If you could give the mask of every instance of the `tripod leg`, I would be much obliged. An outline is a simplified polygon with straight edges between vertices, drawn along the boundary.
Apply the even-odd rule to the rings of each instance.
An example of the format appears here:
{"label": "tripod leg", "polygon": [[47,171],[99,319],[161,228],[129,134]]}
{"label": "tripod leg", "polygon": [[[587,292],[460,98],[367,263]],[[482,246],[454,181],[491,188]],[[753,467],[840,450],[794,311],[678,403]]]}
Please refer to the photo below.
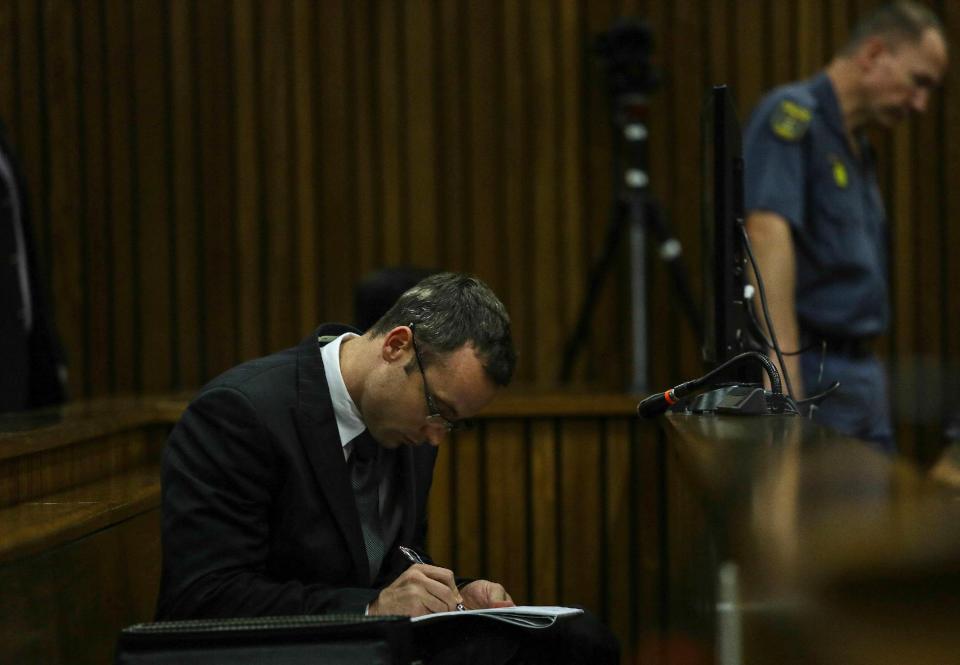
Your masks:
{"label": "tripod leg", "polygon": [[700,310],[693,296],[689,280],[689,274],[684,264],[680,250],[680,245],[666,220],[660,207],[656,202],[650,201],[646,207],[645,221],[656,237],[659,248],[658,254],[667,267],[674,286],[681,310],[685,313],[699,341],[703,341],[703,325]]}
{"label": "tripod leg", "polygon": [[589,324],[607,274],[611,271],[614,257],[625,224],[626,208],[622,201],[617,200],[612,207],[606,231],[604,243],[601,253],[591,268],[587,288],[574,329],[565,346],[559,381],[566,383],[570,381],[577,356],[589,336]]}

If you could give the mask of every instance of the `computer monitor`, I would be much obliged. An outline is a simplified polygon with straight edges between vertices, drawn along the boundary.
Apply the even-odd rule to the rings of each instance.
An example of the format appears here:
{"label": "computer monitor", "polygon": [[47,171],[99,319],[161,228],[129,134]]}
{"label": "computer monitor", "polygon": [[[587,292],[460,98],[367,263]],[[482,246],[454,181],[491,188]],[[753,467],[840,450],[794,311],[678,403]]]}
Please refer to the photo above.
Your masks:
{"label": "computer monitor", "polygon": [[[702,351],[706,369],[711,369],[738,354],[751,349],[748,327],[749,321],[744,299],[744,288],[747,274],[740,227],[745,217],[743,192],[744,174],[740,125],[729,88],[725,85],[713,86],[708,96],[702,116],[702,191],[701,210],[704,337]],[[728,376],[731,381],[755,381],[760,378],[755,366],[736,369]]]}

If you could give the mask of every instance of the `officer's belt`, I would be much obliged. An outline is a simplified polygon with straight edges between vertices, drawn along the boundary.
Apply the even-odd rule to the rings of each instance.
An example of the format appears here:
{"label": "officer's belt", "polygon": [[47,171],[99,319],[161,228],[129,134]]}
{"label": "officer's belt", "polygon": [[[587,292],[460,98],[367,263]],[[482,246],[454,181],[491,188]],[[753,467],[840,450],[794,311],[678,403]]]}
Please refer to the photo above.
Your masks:
{"label": "officer's belt", "polygon": [[870,356],[874,354],[874,349],[877,337],[873,336],[851,337],[838,337],[810,331],[803,334],[807,341],[804,346],[812,344],[818,345],[825,343],[827,353],[857,358]]}

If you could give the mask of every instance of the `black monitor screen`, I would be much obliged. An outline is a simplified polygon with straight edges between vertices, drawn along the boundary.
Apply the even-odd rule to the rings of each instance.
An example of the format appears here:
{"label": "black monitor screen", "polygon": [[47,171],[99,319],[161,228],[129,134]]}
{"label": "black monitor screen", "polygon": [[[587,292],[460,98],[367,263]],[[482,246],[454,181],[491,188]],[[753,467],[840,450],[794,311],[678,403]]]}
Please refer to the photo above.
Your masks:
{"label": "black monitor screen", "polygon": [[743,165],[740,125],[730,91],[726,85],[712,87],[702,117],[702,182],[701,219],[703,259],[703,308],[704,326],[703,357],[708,370],[748,348],[746,327],[747,315],[744,305],[745,264],[739,236],[739,225],[744,218],[743,179]]}

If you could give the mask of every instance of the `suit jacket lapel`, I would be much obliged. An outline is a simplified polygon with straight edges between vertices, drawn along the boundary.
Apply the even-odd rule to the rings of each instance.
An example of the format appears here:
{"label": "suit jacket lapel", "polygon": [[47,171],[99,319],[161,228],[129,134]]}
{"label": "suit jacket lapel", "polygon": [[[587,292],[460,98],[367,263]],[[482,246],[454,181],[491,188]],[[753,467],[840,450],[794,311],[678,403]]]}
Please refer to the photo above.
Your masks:
{"label": "suit jacket lapel", "polygon": [[296,422],[301,443],[311,464],[319,486],[329,504],[338,527],[346,540],[360,580],[369,580],[369,568],[361,530],[360,521],[349,478],[330,397],[318,341],[319,336],[332,334],[336,335],[351,329],[342,326],[321,326],[316,332],[301,343],[298,350],[298,385],[299,401],[295,414]]}

